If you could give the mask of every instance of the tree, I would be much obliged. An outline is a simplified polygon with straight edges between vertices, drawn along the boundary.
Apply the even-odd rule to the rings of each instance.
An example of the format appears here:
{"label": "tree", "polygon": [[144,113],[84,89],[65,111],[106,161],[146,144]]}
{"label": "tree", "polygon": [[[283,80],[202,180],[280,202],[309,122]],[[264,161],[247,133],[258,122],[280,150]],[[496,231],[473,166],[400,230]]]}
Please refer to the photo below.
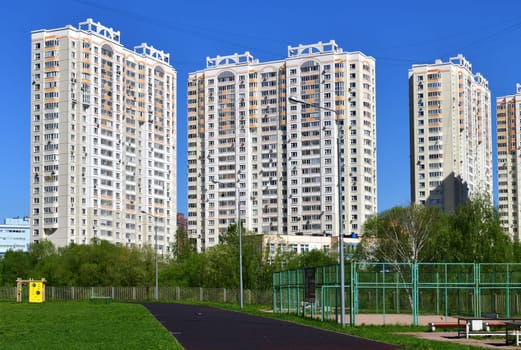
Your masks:
{"label": "tree", "polygon": [[238,238],[236,225],[230,225],[227,231],[221,235],[219,244],[209,248],[204,253],[198,253],[191,249],[187,250],[177,250],[179,246],[173,248],[176,255],[176,259],[172,259],[160,275],[161,279],[173,286],[200,287],[205,287],[238,288],[239,284],[239,271]]}
{"label": "tree", "polygon": [[187,232],[182,227],[178,227],[176,234],[176,238],[175,242],[171,245],[173,258],[179,261],[186,259],[189,255],[196,252],[195,246],[188,237]]}
{"label": "tree", "polygon": [[29,247],[28,255],[30,260],[33,267],[33,274],[32,278],[38,279],[39,278],[46,278],[47,281],[53,280],[54,272],[56,268],[55,263],[58,257],[56,248],[51,241],[47,240],[43,240],[39,243],[31,243]]}
{"label": "tree", "polygon": [[314,249],[307,252],[302,253],[299,257],[299,267],[313,267],[333,265],[337,263],[337,260],[332,256],[328,254],[322,250]]}
{"label": "tree", "polygon": [[513,256],[512,261],[515,262],[521,262],[521,242],[517,241],[515,241],[514,240],[512,249],[513,251]]}
{"label": "tree", "polygon": [[360,260],[371,260],[387,262],[397,262],[416,263],[422,261],[429,261],[433,259],[433,253],[429,246],[434,237],[441,231],[445,218],[442,212],[438,209],[413,204],[407,207],[395,207],[367,221],[364,227],[364,234],[356,256]]}
{"label": "tree", "polygon": [[145,254],[143,248],[135,247],[126,247],[121,249],[121,251],[118,256],[120,279],[121,286],[143,286],[150,285],[147,279],[145,260]]}
{"label": "tree", "polygon": [[[432,251],[429,246],[439,232],[445,219],[443,213],[437,208],[413,204],[407,207],[395,207],[369,220],[364,227],[364,235],[358,251],[358,257],[367,260],[375,260],[381,262],[396,262],[402,264],[394,264],[393,268],[403,282],[411,281],[413,264],[423,261],[433,260]],[[405,289],[411,308],[414,302],[411,290]],[[377,265],[377,269],[383,268]]]}
{"label": "tree", "polygon": [[0,266],[0,284],[7,286],[14,285],[17,278],[27,279],[32,278],[37,278],[33,276],[33,265],[30,258],[29,254],[27,252],[17,251],[12,251],[10,250],[5,253],[2,262]]}
{"label": "tree", "polygon": [[448,224],[448,229],[436,239],[437,255],[437,261],[460,262],[473,262],[477,263],[488,262],[506,262],[513,261],[514,253],[513,251],[514,247],[510,238],[501,227],[499,215],[487,196],[479,195],[473,199],[466,202],[457,209],[454,214],[449,217]]}
{"label": "tree", "polygon": [[213,280],[214,284],[225,283],[220,287],[238,288],[240,284],[239,279],[239,257],[242,253],[242,266],[243,287],[247,289],[255,289],[265,284],[264,280],[265,276],[264,270],[265,266],[262,255],[262,237],[253,234],[242,228],[242,252],[239,249],[238,225],[232,224],[228,228],[220,237],[219,244],[207,250],[207,262],[206,271],[209,275],[209,280]]}
{"label": "tree", "polygon": [[57,253],[56,249],[52,242],[46,239],[45,239],[38,243],[31,243],[29,247],[29,254],[34,265],[37,265],[44,262],[47,258]]}

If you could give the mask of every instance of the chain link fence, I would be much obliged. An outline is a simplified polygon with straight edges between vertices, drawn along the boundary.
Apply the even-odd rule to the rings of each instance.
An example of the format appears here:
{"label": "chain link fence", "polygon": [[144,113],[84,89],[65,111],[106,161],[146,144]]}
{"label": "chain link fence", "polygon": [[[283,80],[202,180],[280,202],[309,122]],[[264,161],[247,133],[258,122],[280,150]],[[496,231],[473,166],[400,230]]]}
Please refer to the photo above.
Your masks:
{"label": "chain link fence", "polygon": [[[480,317],[485,314],[495,314],[507,318],[521,316],[521,263],[482,263],[418,263],[414,264],[398,263],[353,262],[345,265],[345,308],[348,312],[350,325],[356,325],[360,316],[371,315],[381,315],[385,323],[386,315],[410,315],[410,324],[419,325],[419,319],[428,316],[437,316],[437,320],[457,316]],[[273,274],[273,312],[294,313],[304,316],[339,320],[341,307],[339,266],[335,265],[277,272]]]}

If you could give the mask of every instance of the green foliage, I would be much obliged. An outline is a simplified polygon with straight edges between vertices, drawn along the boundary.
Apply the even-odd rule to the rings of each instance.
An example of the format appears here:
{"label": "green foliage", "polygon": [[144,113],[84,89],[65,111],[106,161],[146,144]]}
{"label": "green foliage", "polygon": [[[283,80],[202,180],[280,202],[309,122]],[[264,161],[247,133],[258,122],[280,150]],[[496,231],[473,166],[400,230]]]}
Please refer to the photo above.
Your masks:
{"label": "green foliage", "polygon": [[32,276],[33,267],[29,255],[26,253],[18,251],[8,251],[1,262],[0,269],[0,278],[4,281],[10,280],[9,285],[14,285],[17,278],[27,278]]}
{"label": "green foliage", "polygon": [[415,263],[420,261],[431,260],[431,249],[429,249],[429,245],[433,237],[441,231],[445,218],[442,212],[436,208],[430,208],[419,205],[411,205],[407,207],[394,207],[372,219],[368,220],[364,228],[364,235],[359,249],[356,255],[357,259],[362,260],[388,261],[407,262]]}
{"label": "green foliage", "polygon": [[336,264],[338,263],[336,254],[332,256],[323,251],[314,249],[310,251],[299,254],[292,252],[283,252],[279,251],[273,258],[271,263],[272,271],[273,272],[309,267],[326,266]]}
{"label": "green foliage", "polygon": [[[48,240],[31,246],[28,253],[18,252],[8,252],[0,263],[0,285],[13,286],[17,277],[26,278],[46,278],[50,286],[153,286],[155,274],[155,254],[150,247],[127,247],[119,246],[100,240],[94,240],[88,245],[71,245],[57,249]],[[172,248],[175,256],[171,259],[159,258],[159,284],[163,286],[218,288],[239,288],[239,239],[236,225],[231,225],[221,237],[219,244],[201,253],[195,252],[185,233],[179,230],[180,238]],[[262,243],[262,237],[243,230],[242,237],[242,251],[243,285],[245,289],[257,289],[266,290],[271,288],[273,272],[288,269],[295,269],[303,267],[331,265],[337,263],[336,254],[330,255],[322,251],[314,250],[299,255],[295,253],[281,250],[274,255],[269,255]]]}
{"label": "green foliage", "polygon": [[487,197],[478,197],[475,199],[467,202],[458,208],[454,214],[449,217],[448,224],[448,229],[443,232],[436,238],[435,243],[437,247],[436,252],[436,259],[449,262],[474,262],[478,263],[489,262],[512,262],[514,256],[513,251],[515,246],[508,235],[504,232],[501,226],[497,210],[492,205]]}
{"label": "green foliage", "polygon": [[521,244],[513,242],[501,227],[498,212],[492,205],[490,200],[484,196],[478,196],[472,200],[468,201],[461,206],[451,215],[446,215],[437,209],[416,205],[412,205],[408,207],[395,207],[367,221],[364,227],[364,235],[355,258],[359,260],[410,262],[434,261],[439,262],[521,262]]}
{"label": "green foliage", "polygon": [[188,238],[188,234],[182,227],[178,227],[176,234],[176,240],[171,246],[174,259],[181,261],[188,257],[196,251],[195,244]]}
{"label": "green foliage", "polygon": [[304,267],[329,266],[337,263],[337,260],[333,257],[320,250],[313,250],[306,252],[299,255],[299,266]]}
{"label": "green foliage", "polygon": [[203,286],[205,277],[204,273],[206,262],[206,255],[204,254],[193,253],[183,259],[184,260],[178,261],[174,260],[163,266],[163,269],[160,269],[159,277],[160,285],[187,287],[192,287]]}
{"label": "green foliage", "polygon": [[521,243],[518,241],[514,241],[513,244],[512,249],[513,259],[511,259],[515,262],[521,262]]}
{"label": "green foliage", "polygon": [[[46,278],[50,286],[153,286],[155,278],[155,253],[150,247],[122,247],[95,238],[89,245],[71,245],[57,249],[48,240],[31,246],[28,253],[18,252],[8,252],[0,265],[0,285],[13,286],[17,277],[26,278]],[[231,225],[221,237],[219,244],[201,253],[195,252],[184,231],[179,230],[180,239],[171,247],[174,255],[172,259],[159,258],[159,285],[164,286],[219,288],[239,288],[239,237],[236,225]],[[299,255],[293,253],[280,251],[268,261],[262,243],[262,237],[243,230],[242,235],[242,251],[243,285],[245,289],[257,289],[266,290],[271,288],[273,272],[289,268],[294,269],[299,267],[330,265],[336,263],[336,258],[315,250]]]}
{"label": "green foliage", "polygon": [[7,252],[3,261],[0,261],[0,285],[13,285],[18,277],[26,279],[31,278],[37,279],[45,277],[50,285],[59,286],[140,286],[153,285],[155,273],[154,256],[153,251],[149,248],[129,248],[114,245],[106,241],[95,240],[89,245],[77,245],[73,244],[56,250],[51,242],[45,241],[30,246],[29,252]]}
{"label": "green foliage", "polygon": [[[174,286],[198,286],[208,288],[239,288],[239,237],[236,225],[231,225],[226,232],[221,235],[219,244],[208,249],[203,253],[199,254],[191,250],[180,258],[170,261],[162,276],[167,277],[168,284]],[[243,286],[247,289],[260,289],[271,288],[271,275],[267,264],[263,261],[261,237],[252,234],[242,229],[242,250]]]}

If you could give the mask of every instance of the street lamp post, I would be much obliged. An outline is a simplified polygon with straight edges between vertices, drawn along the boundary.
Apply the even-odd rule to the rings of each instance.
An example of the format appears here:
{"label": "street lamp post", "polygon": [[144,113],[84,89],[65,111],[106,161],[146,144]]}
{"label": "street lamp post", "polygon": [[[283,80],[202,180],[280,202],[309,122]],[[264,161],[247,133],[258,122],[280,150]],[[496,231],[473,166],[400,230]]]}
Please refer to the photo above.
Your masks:
{"label": "street lamp post", "polygon": [[[240,196],[239,183],[239,173],[237,173],[236,186],[235,185],[236,195],[236,223],[238,232],[239,244],[239,268],[240,290],[240,308],[243,309],[244,303],[243,277],[242,249],[242,230],[240,209],[241,209],[240,205],[240,201],[239,194]],[[216,184],[226,184],[226,183],[213,179],[211,181]]]}
{"label": "street lamp post", "polygon": [[[344,241],[342,217],[342,199],[341,176],[341,140],[339,128],[337,119],[335,120],[336,132],[337,154],[337,161],[338,177],[337,181],[338,195],[338,226],[339,248],[340,272],[340,291],[341,313],[341,324],[343,328],[345,325],[345,275],[344,252]],[[309,103],[303,100],[293,96],[288,97],[290,103],[305,105],[333,112],[337,115],[337,110],[323,106],[317,103]]]}
{"label": "street lamp post", "polygon": [[154,246],[155,266],[155,279],[154,298],[157,302],[158,300],[158,256],[157,252],[158,246],[157,241],[158,237],[157,233],[158,229],[157,224],[157,216],[154,215],[149,213],[144,210],[141,210],[141,213],[151,217],[154,218],[154,232],[155,234],[154,239],[155,243]]}

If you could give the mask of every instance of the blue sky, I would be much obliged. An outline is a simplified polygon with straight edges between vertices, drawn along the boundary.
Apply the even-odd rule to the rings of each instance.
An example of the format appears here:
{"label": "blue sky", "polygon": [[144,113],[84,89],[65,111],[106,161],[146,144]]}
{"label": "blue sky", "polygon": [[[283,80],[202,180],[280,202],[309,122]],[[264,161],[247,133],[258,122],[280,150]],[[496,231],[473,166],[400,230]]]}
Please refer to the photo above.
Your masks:
{"label": "blue sky", "polygon": [[303,0],[249,2],[234,0],[222,1],[122,0],[52,0],[2,1],[0,5],[0,30],[3,34],[0,58],[1,75],[0,94],[0,112],[2,123],[0,130],[0,221],[7,217],[29,215],[30,111],[30,34],[32,30],[57,28],[70,24],[75,26],[89,17],[121,32],[121,43],[131,48],[144,42],[170,53],[172,64],[178,72],[178,211],[186,213],[187,174],[186,155],[186,80],[188,73],[205,68],[206,58],[248,51],[262,62],[287,57],[287,46],[333,40],[346,51],[361,51],[376,58],[378,177],[379,212],[397,205],[408,205],[410,200],[408,96],[407,73],[413,63],[433,63],[437,57],[445,60],[461,53],[472,63],[474,72],[480,72],[488,79],[493,98],[514,93],[516,82],[521,82],[521,0],[500,0],[418,1],[334,0],[322,2]]}

